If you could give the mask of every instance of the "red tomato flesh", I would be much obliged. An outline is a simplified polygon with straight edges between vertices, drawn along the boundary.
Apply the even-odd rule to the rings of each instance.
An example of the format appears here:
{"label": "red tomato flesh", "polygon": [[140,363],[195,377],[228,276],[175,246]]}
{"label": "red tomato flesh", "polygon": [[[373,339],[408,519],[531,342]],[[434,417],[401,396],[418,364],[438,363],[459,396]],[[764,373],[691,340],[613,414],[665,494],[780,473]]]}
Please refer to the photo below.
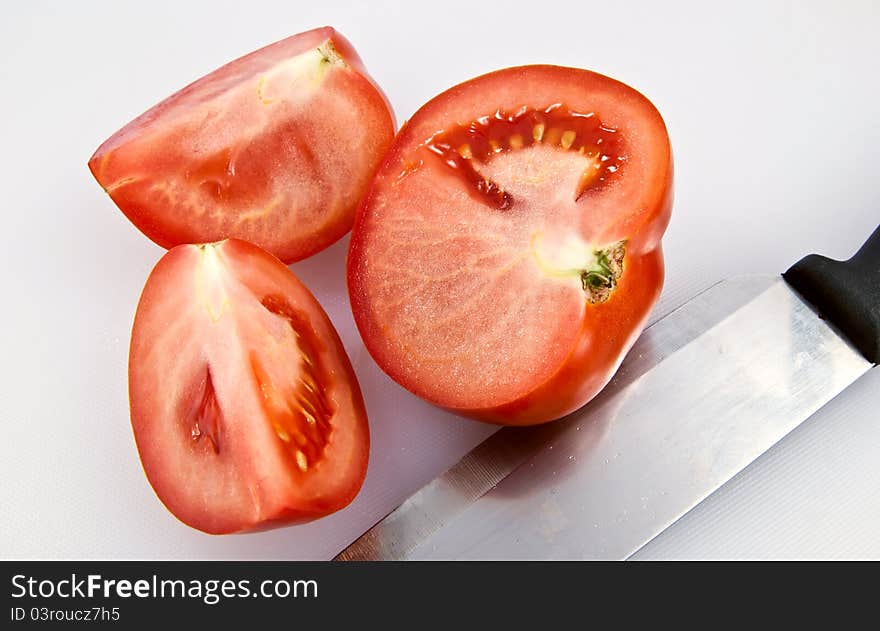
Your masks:
{"label": "red tomato flesh", "polygon": [[184,523],[212,534],[246,531],[319,517],[344,507],[355,497],[365,477],[369,448],[367,419],[358,383],[338,335],[316,299],[279,260],[256,246],[237,239],[213,244],[177,246],[158,262],[147,282],[136,313],[129,357],[129,378],[131,418],[137,446],[146,475],[163,504]]}
{"label": "red tomato flesh", "polygon": [[97,180],[131,221],[157,244],[167,248],[184,243],[206,243],[234,236],[255,243],[287,262],[298,261],[332,244],[350,229],[355,208],[395,134],[393,114],[383,94],[371,80],[351,43],[327,26],[293,36],[231,62],[172,95],[115,133],[93,155],[88,165]]}
{"label": "red tomato flesh", "polygon": [[672,198],[672,156],[661,115],[645,97],[624,84],[589,71],[549,66],[528,66],[494,72],[452,88],[423,106],[400,131],[356,218],[349,254],[348,280],[353,312],[364,342],[377,363],[400,384],[432,403],[474,418],[505,424],[529,424],[553,420],[582,406],[605,385],[640,332],[663,284],[663,263],[660,239],[669,221]]}

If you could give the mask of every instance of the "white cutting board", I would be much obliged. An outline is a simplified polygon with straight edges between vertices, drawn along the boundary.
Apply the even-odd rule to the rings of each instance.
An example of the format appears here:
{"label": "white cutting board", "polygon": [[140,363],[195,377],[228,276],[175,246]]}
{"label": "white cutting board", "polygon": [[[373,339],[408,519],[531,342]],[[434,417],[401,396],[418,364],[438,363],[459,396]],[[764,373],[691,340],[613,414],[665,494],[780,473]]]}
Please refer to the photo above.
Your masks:
{"label": "white cutting board", "polygon": [[[738,2],[722,7],[693,3],[616,2],[500,3],[284,2],[18,3],[0,8],[0,173],[3,181],[2,268],[2,387],[0,397],[0,558],[127,558],[326,559],[493,430],[424,405],[386,378],[363,349],[348,308],[344,282],[345,241],[293,268],[324,305],[340,332],[364,390],[373,435],[370,468],[362,493],[348,509],[318,522],[259,534],[222,537],[207,536],[178,523],[155,498],[140,468],[128,422],[126,364],[131,321],[143,283],[162,252],[129,224],[87,172],[86,161],[103,139],[156,101],[228,60],[290,34],[329,23],[350,38],[403,120],[435,93],[487,70],[518,64],[545,62],[593,68],[632,84],[651,98],[667,120],[676,156],[676,204],[666,242],[668,279],[657,313],[668,310],[718,279],[741,273],[781,271],[809,250],[845,258],[880,221],[876,166],[880,161],[880,127],[877,123],[880,9],[872,2],[848,2],[844,10],[830,3]],[[871,372],[748,470],[639,553],[643,557],[880,557],[880,422],[880,371]]]}

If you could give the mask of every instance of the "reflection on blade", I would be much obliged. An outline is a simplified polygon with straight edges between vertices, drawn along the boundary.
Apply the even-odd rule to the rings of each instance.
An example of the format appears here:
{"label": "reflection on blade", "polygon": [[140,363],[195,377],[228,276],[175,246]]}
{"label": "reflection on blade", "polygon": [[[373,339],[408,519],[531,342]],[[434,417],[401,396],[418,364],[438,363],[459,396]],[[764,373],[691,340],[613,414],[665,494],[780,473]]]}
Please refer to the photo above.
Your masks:
{"label": "reflection on blade", "polygon": [[560,436],[430,539],[411,550],[408,558],[626,558],[723,484],[870,368],[870,364],[841,338],[780,280],[752,301],[582,415],[580,427],[600,425],[607,428],[581,439],[578,431]]}
{"label": "reflection on blade", "polygon": [[[505,428],[495,433],[451,469],[430,483],[340,554],[337,559],[395,559],[425,556],[446,558],[464,555],[486,557],[625,557],[711,492],[856,377],[868,367],[852,360],[813,395],[796,391],[821,378],[822,367],[814,365],[809,379],[792,371],[791,362],[815,364],[824,349],[811,354],[810,345],[829,338],[847,361],[852,352],[779,281],[752,277],[721,282],[646,329],[609,386],[590,405],[557,423],[531,428]],[[694,422],[675,410],[675,400],[686,407],[721,393],[727,380],[736,375],[749,377],[743,386],[757,394],[777,387],[776,394],[799,395],[798,406],[802,416],[781,433],[772,428],[757,436],[739,435],[734,417],[726,420],[727,430]],[[650,491],[666,474],[653,472],[667,459],[688,459],[691,468],[671,466],[669,475],[687,478],[676,492],[657,490],[666,501],[651,500]],[[760,357],[759,338],[766,341],[803,340],[803,347],[789,345],[780,358]],[[710,351],[698,351],[715,332],[708,330],[727,318],[719,330],[730,339],[710,340]],[[721,403],[735,415],[736,405],[750,405],[744,392],[739,403]],[[622,523],[630,523],[638,535],[628,536]],[[732,447],[730,457],[711,451]],[[659,449],[678,453],[658,457]],[[635,419],[622,422],[623,411]],[[765,362],[760,366],[742,367],[752,362]],[[775,314],[761,315],[763,309],[775,310]],[[736,313],[759,293],[759,298]],[[661,391],[642,394],[652,387]]]}

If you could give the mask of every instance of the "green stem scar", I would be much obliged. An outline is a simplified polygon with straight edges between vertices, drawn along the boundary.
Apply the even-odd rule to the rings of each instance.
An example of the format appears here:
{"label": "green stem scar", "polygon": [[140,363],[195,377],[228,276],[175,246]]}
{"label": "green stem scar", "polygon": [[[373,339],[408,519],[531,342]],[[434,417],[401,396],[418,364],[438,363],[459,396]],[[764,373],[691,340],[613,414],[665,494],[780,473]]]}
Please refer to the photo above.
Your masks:
{"label": "green stem scar", "polygon": [[339,64],[340,65],[345,65],[345,62],[334,46],[331,40],[327,40],[326,42],[317,48],[317,50],[321,57],[321,63],[331,65]]}
{"label": "green stem scar", "polygon": [[597,247],[586,248],[579,257],[583,259],[583,265],[579,264],[575,267],[557,267],[542,258],[537,247],[540,233],[536,233],[532,238],[531,249],[538,266],[546,275],[556,277],[578,277],[588,302],[594,304],[605,302],[617,287],[617,283],[623,272],[623,263],[626,252],[626,241],[622,240],[611,244]]}

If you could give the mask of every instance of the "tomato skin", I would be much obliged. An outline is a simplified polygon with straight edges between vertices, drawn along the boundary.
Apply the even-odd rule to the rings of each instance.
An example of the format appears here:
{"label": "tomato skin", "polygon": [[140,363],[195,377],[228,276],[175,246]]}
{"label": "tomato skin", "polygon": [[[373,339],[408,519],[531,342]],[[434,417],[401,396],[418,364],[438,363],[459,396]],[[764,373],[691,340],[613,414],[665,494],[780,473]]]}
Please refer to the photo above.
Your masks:
{"label": "tomato skin", "polygon": [[[629,278],[618,286],[619,295],[613,295],[590,320],[584,320],[577,345],[555,375],[526,395],[514,401],[497,407],[478,409],[451,409],[450,411],[491,423],[506,425],[532,425],[560,418],[580,408],[597,395],[610,380],[645,326],[648,314],[659,296],[664,278],[663,254],[659,248],[630,261]],[[591,334],[598,330],[614,332],[609,335],[595,336]]]}
{"label": "tomato skin", "polygon": [[294,35],[231,62],[175,93],[120,129],[99,147],[89,161],[90,171],[124,214],[149,238],[166,249],[185,243],[208,243],[232,237],[252,241],[288,263],[305,258],[331,245],[350,230],[355,209],[395,132],[394,114],[385,95],[372,80],[351,43],[329,26]]}
{"label": "tomato skin", "polygon": [[[314,519],[342,509],[354,499],[366,475],[370,443],[367,416],[357,379],[334,327],[314,297],[278,259],[254,245],[238,240],[227,240],[216,244],[175,246],[159,261],[146,283],[134,321],[129,358],[129,393],[132,428],[144,471],[159,499],[181,521],[204,532],[219,534],[260,530]],[[319,455],[300,465],[298,443],[282,439],[281,430],[300,431],[312,442],[317,434],[290,413],[308,392],[304,391],[305,357],[319,367],[317,383],[332,413],[319,420],[326,425],[317,445]],[[298,317],[287,322],[279,304]]]}
{"label": "tomato skin", "polygon": [[[673,195],[673,156],[663,120],[648,99],[624,84],[589,71],[552,66],[526,66],[493,72],[449,89],[424,105],[401,129],[358,212],[353,229],[348,261],[348,285],[353,313],[364,343],[380,367],[395,381],[431,403],[458,414],[491,423],[510,425],[529,425],[555,420],[583,406],[606,385],[646,324],[647,318],[662,289],[664,273],[661,239],[670,219]],[[418,299],[386,300],[387,284],[403,284],[404,277],[382,267],[382,253],[400,264],[388,242],[388,225],[397,217],[411,217],[414,224],[436,212],[451,227],[472,209],[459,195],[454,201],[441,201],[449,176],[413,157],[436,133],[498,111],[515,112],[521,107],[541,107],[560,102],[579,110],[597,112],[611,125],[632,137],[631,166],[609,190],[622,202],[615,207],[601,206],[607,218],[596,229],[581,223],[572,230],[590,233],[596,243],[626,242],[625,270],[607,301],[586,306],[580,319],[569,319],[553,343],[566,347],[553,366],[522,378],[501,397],[492,394],[491,379],[471,387],[460,376],[481,376],[478,369],[458,373],[447,385],[439,369],[429,375],[420,365],[428,363],[416,337],[407,337],[405,313],[420,313]],[[410,171],[428,171],[422,183],[410,184]],[[471,327],[477,345],[481,332],[465,320],[458,328]],[[426,255],[414,269],[424,272],[431,258]],[[447,245],[449,259],[462,255]],[[430,318],[444,322],[444,313],[434,313]],[[503,356],[495,358],[501,364],[516,360]],[[451,373],[456,369],[452,362],[445,367]]]}

